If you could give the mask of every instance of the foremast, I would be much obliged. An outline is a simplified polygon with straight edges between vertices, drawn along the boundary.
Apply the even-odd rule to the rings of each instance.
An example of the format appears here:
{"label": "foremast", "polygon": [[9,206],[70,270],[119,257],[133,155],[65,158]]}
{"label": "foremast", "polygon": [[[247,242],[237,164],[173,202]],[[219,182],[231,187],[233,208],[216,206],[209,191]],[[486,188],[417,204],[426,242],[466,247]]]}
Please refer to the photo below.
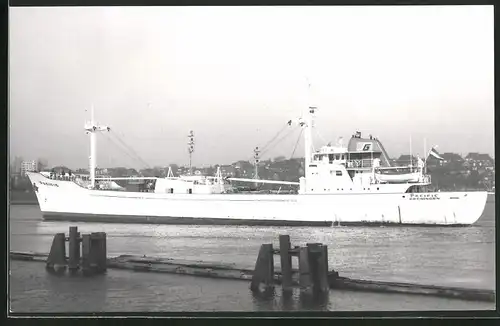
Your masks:
{"label": "foremast", "polygon": [[94,115],[94,108],[92,104],[90,111],[91,111],[91,120],[85,123],[85,126],[84,126],[86,133],[90,135],[90,149],[89,164],[91,188],[94,189],[95,187],[95,181],[96,159],[96,132],[110,131],[110,128],[107,126],[99,125],[95,122]]}

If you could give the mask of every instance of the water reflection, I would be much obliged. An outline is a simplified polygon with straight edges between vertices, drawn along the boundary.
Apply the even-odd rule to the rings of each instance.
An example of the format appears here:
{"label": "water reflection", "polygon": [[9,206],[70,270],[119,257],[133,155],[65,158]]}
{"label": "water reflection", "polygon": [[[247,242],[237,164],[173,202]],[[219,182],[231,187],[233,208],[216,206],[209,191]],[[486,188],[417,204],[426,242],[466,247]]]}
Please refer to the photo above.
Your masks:
{"label": "water reflection", "polygon": [[287,292],[282,292],[281,301],[281,310],[286,311],[292,311],[297,309],[296,304],[297,298],[293,291],[285,291]]}
{"label": "water reflection", "polygon": [[322,293],[315,292],[309,293],[300,291],[300,289],[295,289],[291,292],[282,293],[281,289],[276,289],[266,293],[252,292],[254,310],[259,311],[300,311],[304,310],[309,311],[313,310],[316,311],[328,311],[330,292]]}
{"label": "water reflection", "polygon": [[311,293],[301,292],[299,296],[300,310],[311,310],[328,311],[329,297],[329,291],[323,293],[315,291]]}
{"label": "water reflection", "polygon": [[[79,307],[76,311],[97,312],[104,312],[108,298],[108,281],[106,275],[95,275],[91,277],[86,277],[79,273],[72,275],[68,272],[64,273],[58,272],[59,273],[49,272],[47,278],[48,286],[44,287],[47,289],[47,298],[58,298],[57,301],[64,302],[73,302],[75,307]],[[88,293],[92,292],[92,300],[89,301],[87,296],[82,296],[81,293]],[[50,307],[56,311],[61,311],[60,307]]]}
{"label": "water reflection", "polygon": [[252,295],[253,300],[253,304],[256,311],[265,311],[274,310],[276,295],[276,289],[274,288],[270,288],[272,289],[267,289],[267,291],[250,291]]}

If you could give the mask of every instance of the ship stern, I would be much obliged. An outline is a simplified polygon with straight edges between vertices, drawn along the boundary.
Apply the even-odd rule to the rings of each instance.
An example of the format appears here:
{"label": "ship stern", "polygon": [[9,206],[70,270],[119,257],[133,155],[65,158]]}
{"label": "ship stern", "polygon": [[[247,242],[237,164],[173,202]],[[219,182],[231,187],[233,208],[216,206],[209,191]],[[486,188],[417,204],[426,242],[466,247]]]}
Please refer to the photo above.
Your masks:
{"label": "ship stern", "polygon": [[459,209],[457,210],[458,215],[457,222],[461,224],[467,225],[471,225],[477,222],[484,213],[488,197],[488,193],[484,191],[473,191],[471,192],[462,193],[462,200]]}

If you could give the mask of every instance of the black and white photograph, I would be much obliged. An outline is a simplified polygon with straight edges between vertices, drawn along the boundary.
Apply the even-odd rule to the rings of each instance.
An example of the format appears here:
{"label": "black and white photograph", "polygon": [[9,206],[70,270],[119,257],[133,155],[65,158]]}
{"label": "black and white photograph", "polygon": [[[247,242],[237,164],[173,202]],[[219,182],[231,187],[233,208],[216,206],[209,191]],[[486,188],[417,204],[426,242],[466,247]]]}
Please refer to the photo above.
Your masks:
{"label": "black and white photograph", "polygon": [[263,314],[358,314],[373,312],[439,312],[496,311],[495,172],[494,7],[489,5],[322,6],[82,6],[8,7],[8,242],[8,315],[144,315],[241,313],[251,317]]}

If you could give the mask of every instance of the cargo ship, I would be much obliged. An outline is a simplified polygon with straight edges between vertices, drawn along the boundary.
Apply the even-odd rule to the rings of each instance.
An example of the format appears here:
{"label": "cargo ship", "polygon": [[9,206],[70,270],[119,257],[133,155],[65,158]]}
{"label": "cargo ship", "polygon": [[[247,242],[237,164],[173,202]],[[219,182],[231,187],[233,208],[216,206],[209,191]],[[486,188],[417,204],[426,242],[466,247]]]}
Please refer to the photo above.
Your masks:
{"label": "cargo ship", "polygon": [[[296,120],[297,126],[303,129],[305,152],[304,174],[297,182],[233,178],[223,178],[219,170],[214,176],[197,175],[175,176],[170,172],[166,177],[139,178],[148,180],[152,190],[147,192],[130,192],[101,189],[97,184],[102,181],[112,181],[131,178],[96,178],[96,133],[110,131],[109,127],[96,124],[92,115],[91,120],[85,124],[85,131],[90,137],[90,177],[87,183],[56,179],[36,172],[27,173],[32,184],[44,219],[85,222],[171,224],[257,225],[315,226],[356,225],[464,226],[473,224],[479,219],[485,207],[488,194],[482,191],[458,192],[429,192],[427,188],[431,183],[431,178],[426,172],[424,160],[419,158],[417,164],[400,167],[393,167],[381,142],[375,136],[364,137],[358,132],[351,136],[346,147],[340,140],[337,144],[327,144],[313,151],[312,134],[317,107],[308,107],[302,117]],[[232,181],[242,182],[279,184],[297,187],[296,194],[258,194],[236,193],[230,190]]]}

